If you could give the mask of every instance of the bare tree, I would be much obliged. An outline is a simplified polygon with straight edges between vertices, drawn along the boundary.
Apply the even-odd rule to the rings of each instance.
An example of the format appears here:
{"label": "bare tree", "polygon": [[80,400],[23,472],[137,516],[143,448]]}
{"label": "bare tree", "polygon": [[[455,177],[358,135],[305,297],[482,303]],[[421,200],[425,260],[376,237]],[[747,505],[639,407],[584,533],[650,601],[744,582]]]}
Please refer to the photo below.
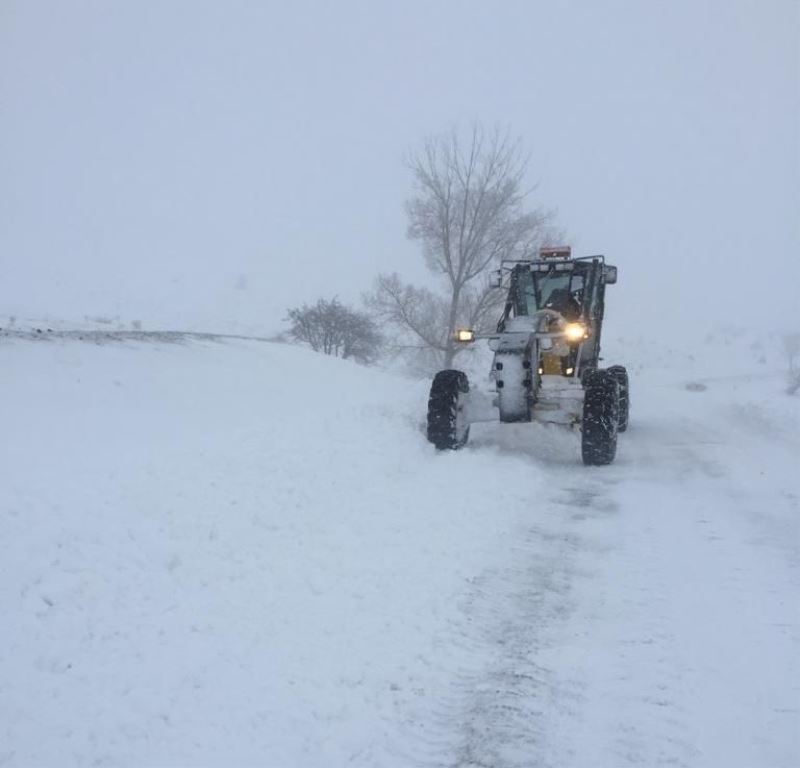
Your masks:
{"label": "bare tree", "polygon": [[406,161],[414,179],[414,194],[406,203],[409,238],[420,241],[427,267],[444,282],[441,295],[403,283],[397,275],[380,275],[368,302],[378,316],[411,335],[419,347],[437,352],[444,367],[450,367],[459,349],[454,340],[454,332],[460,324],[483,329],[503,298],[488,283],[487,272],[504,259],[523,258],[534,252],[547,236],[550,214],[541,210],[527,211],[524,206],[527,192],[523,185],[527,162],[519,141],[498,130],[487,132],[476,124],[464,145],[457,132],[430,138]]}
{"label": "bare tree", "polygon": [[346,359],[351,358],[362,363],[372,363],[379,356],[382,343],[382,337],[375,323],[368,315],[353,310],[341,304],[336,297],[329,301],[320,298],[314,306],[304,306],[288,310],[287,321],[291,324],[288,334],[291,339],[297,342],[307,343],[313,350]]}

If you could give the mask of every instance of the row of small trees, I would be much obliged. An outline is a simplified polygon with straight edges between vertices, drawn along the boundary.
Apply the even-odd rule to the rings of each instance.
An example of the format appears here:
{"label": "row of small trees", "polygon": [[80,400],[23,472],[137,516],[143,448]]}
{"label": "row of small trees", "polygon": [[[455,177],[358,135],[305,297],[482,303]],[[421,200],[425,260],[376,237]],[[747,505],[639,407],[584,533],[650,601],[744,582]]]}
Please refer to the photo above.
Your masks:
{"label": "row of small trees", "polygon": [[432,365],[450,367],[459,351],[453,332],[462,325],[483,330],[496,318],[503,297],[489,285],[488,272],[505,259],[525,258],[554,236],[551,213],[540,209],[529,210],[525,207],[529,191],[523,184],[528,162],[519,140],[513,139],[507,131],[488,131],[476,124],[464,141],[457,132],[428,138],[417,151],[412,152],[405,161],[413,177],[413,193],[406,205],[409,237],[420,242],[423,259],[434,278],[433,287],[422,287],[404,282],[398,274],[379,274],[371,291],[365,297],[365,312],[345,307],[336,298],[289,310],[290,338],[306,343],[319,352],[371,362],[383,351],[413,355]]}

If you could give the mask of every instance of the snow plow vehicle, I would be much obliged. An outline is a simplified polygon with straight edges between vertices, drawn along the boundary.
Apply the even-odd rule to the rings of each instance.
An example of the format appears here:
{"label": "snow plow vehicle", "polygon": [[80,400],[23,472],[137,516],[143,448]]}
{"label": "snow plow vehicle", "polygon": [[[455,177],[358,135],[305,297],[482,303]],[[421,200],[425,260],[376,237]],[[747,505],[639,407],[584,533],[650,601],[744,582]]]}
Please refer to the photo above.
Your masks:
{"label": "snow plow vehicle", "polygon": [[481,421],[558,423],[581,431],[581,455],[585,465],[608,465],[615,459],[618,434],[627,430],[629,409],[629,379],[625,367],[618,365],[600,369],[600,345],[606,286],[617,281],[617,269],[600,256],[573,258],[569,247],[541,248],[538,258],[504,262],[491,278],[494,288],[508,287],[507,301],[495,333],[480,335],[469,329],[456,330],[456,342],[467,344],[485,338],[494,354],[490,375],[495,390],[488,394],[470,389],[467,375],[459,370],[441,370],[433,379],[428,403],[427,438],[439,450],[458,449],[467,443],[471,424]]}

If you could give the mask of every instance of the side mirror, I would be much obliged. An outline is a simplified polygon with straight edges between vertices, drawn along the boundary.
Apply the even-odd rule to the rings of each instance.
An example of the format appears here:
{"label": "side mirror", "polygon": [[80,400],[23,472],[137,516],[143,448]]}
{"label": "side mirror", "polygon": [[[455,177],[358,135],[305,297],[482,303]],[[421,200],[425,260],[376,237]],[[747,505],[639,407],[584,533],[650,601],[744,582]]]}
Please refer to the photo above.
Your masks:
{"label": "side mirror", "polygon": [[489,279],[489,286],[492,288],[502,288],[502,270],[500,269],[491,271]]}
{"label": "side mirror", "polygon": [[610,265],[604,265],[604,284],[615,284],[617,281],[617,267]]}

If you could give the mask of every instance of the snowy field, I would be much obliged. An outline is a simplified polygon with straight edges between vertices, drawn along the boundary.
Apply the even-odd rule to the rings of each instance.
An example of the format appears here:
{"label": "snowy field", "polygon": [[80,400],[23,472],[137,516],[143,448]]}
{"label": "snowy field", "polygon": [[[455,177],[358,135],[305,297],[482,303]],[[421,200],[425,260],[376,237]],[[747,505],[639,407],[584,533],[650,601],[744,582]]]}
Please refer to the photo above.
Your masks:
{"label": "snowy field", "polygon": [[0,446],[0,532],[5,550],[0,565],[0,766],[255,766],[285,768],[412,766],[614,768],[627,765],[726,768],[796,768],[800,763],[800,397],[787,397],[778,358],[735,338],[707,344],[719,353],[714,365],[664,355],[632,365],[632,422],[613,467],[583,468],[576,436],[532,425],[475,425],[466,450],[440,455],[425,441],[422,425],[428,385],[284,346],[256,341],[136,337],[119,340],[0,337],[4,438]]}

